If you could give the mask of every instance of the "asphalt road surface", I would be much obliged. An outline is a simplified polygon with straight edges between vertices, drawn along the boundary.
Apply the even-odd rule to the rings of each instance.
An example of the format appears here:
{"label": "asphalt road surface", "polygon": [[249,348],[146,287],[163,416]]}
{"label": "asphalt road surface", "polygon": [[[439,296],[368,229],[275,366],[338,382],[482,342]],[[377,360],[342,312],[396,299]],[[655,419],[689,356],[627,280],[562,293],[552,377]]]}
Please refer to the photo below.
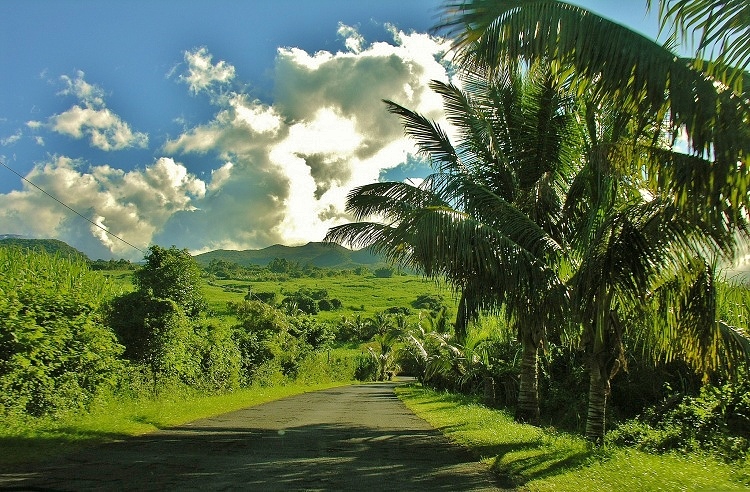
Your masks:
{"label": "asphalt road surface", "polygon": [[288,491],[292,490],[441,491],[500,490],[494,476],[466,450],[453,444],[406,408],[393,393],[396,382],[347,386],[295,396],[145,435],[88,449],[53,462],[0,474],[0,490],[72,491],[85,490],[201,490]]}

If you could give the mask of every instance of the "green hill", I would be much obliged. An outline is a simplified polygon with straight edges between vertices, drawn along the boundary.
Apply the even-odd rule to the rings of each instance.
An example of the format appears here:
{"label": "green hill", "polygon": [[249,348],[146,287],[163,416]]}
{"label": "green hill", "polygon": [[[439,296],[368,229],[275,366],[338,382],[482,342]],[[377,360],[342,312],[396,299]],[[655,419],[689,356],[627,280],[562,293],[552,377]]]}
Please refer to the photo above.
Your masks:
{"label": "green hill", "polygon": [[312,242],[302,246],[291,246],[275,245],[257,250],[217,250],[204,253],[195,256],[196,261],[202,266],[206,266],[213,260],[223,260],[245,266],[256,265],[265,266],[276,258],[284,259],[304,265],[308,264],[323,268],[347,269],[362,266],[373,268],[382,266],[386,263],[383,259],[364,250],[353,251],[336,244]]}
{"label": "green hill", "polygon": [[10,236],[0,236],[0,247],[16,247],[33,250],[40,250],[52,255],[58,254],[63,257],[67,257],[78,258],[85,261],[90,261],[88,257],[83,253],[64,242],[56,239],[27,239]]}

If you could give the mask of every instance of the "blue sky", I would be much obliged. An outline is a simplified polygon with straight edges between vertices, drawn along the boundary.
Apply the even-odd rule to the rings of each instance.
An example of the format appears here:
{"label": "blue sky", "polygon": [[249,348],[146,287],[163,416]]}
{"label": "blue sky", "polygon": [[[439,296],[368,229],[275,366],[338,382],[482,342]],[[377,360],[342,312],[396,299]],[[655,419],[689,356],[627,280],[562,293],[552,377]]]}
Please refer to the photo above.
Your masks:
{"label": "blue sky", "polygon": [[[421,173],[410,142],[404,139],[398,121],[384,111],[381,99],[388,98],[440,119],[440,100],[425,87],[430,79],[448,79],[442,56],[448,45],[430,34],[441,2],[422,0],[298,0],[212,1],[4,0],[0,5],[0,151],[3,162],[98,225],[145,251],[148,244],[174,245],[197,252],[215,249],[255,249],[278,243],[297,244],[321,240],[327,229],[349,219],[342,208],[350,188],[382,178],[401,179]],[[142,253],[74,214],[0,166],[0,234],[59,238],[96,258],[142,259]],[[655,15],[646,16],[644,0],[592,0],[576,2],[653,37],[656,33]]]}

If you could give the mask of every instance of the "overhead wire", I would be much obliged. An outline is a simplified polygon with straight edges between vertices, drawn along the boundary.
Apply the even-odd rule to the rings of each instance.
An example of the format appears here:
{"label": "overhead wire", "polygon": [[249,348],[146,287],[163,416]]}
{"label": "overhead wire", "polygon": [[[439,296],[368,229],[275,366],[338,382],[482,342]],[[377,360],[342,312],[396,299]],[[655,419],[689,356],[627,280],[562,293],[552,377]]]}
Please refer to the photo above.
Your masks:
{"label": "overhead wire", "polygon": [[103,231],[110,236],[115,238],[144,254],[146,252],[115,234],[111,232],[101,225],[96,223],[57,198],[28,179],[10,167],[0,158],[0,164],[27,183],[72,212]]}

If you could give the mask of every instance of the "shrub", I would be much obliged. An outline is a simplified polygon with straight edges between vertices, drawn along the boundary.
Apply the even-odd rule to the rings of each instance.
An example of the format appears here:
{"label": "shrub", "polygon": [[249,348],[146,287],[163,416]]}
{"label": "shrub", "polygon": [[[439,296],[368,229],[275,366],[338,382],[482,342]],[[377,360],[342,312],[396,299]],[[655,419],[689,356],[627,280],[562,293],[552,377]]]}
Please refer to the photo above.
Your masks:
{"label": "shrub", "polygon": [[421,294],[410,304],[416,309],[425,309],[436,312],[441,310],[444,304],[444,299],[442,295],[436,294]]}
{"label": "shrub", "polygon": [[118,358],[123,350],[112,333],[102,321],[99,308],[103,301],[112,294],[112,286],[90,270],[84,261],[53,256],[43,252],[34,252],[11,248],[0,248],[0,413],[25,413],[36,416],[85,407],[97,396],[115,387],[123,366]]}
{"label": "shrub", "polygon": [[248,288],[248,291],[244,299],[249,301],[256,300],[262,302],[271,306],[273,306],[277,303],[278,295],[276,292],[252,292],[250,288]]}
{"label": "shrub", "polygon": [[357,356],[354,376],[358,381],[375,381],[378,376],[379,366],[377,360],[368,353],[362,353]]}
{"label": "shrub", "polygon": [[197,327],[195,340],[200,361],[201,373],[201,386],[207,390],[223,392],[230,391],[238,388],[240,384],[241,358],[240,350],[233,337],[233,330],[224,324],[215,320],[204,320],[203,324]]}
{"label": "shrub", "polygon": [[291,314],[296,314],[296,310],[306,314],[314,315],[319,312],[318,303],[311,297],[301,294],[297,294],[292,296],[284,298],[280,304]]}
{"label": "shrub", "polygon": [[320,311],[329,311],[333,310],[333,307],[331,302],[327,299],[322,299],[318,301],[318,307]]}
{"label": "shrub", "polygon": [[712,451],[723,458],[732,461],[745,459],[750,451],[750,384],[745,378],[737,381],[715,385],[707,384],[702,388],[697,396],[687,396],[679,394],[672,394],[659,404],[647,408],[642,415],[619,425],[608,437],[610,441],[619,444],[634,446],[645,450],[663,452],[676,450],[687,451],[699,448]]}
{"label": "shrub", "polygon": [[377,278],[390,278],[392,277],[394,272],[393,268],[386,267],[382,267],[374,270],[374,276]]}
{"label": "shrub", "polygon": [[200,267],[186,249],[178,250],[174,245],[168,250],[153,244],[145,256],[146,264],[134,274],[134,283],[138,291],[156,298],[172,300],[185,311],[186,316],[194,318],[208,306],[202,293],[200,281],[201,275]]}
{"label": "shrub", "polygon": [[133,362],[147,364],[156,380],[176,378],[187,384],[195,383],[200,377],[200,359],[194,348],[195,344],[195,336],[189,320],[182,309],[171,299],[156,298],[142,292],[134,292],[115,298],[111,304],[108,314],[109,323],[125,348],[124,356]]}

